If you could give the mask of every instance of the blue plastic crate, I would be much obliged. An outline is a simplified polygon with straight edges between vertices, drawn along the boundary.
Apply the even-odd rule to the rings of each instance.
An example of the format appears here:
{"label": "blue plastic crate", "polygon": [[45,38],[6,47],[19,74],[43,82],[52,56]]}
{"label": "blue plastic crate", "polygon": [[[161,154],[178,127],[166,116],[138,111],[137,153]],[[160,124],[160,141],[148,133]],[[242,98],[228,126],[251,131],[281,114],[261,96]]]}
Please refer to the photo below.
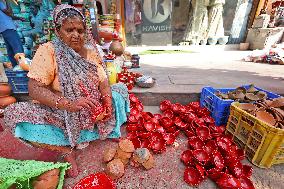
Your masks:
{"label": "blue plastic crate", "polygon": [[[215,121],[216,125],[218,126],[222,125],[226,125],[230,112],[230,104],[235,101],[231,100],[225,100],[220,98],[214,94],[217,90],[221,91],[223,93],[227,93],[227,92],[235,90],[235,88],[223,88],[215,89],[211,87],[205,87],[202,89],[200,101],[201,107],[206,107],[211,113],[211,115]],[[275,94],[271,92],[264,90],[260,88],[256,87],[259,91],[263,91],[267,93],[267,95],[268,99],[272,99],[280,97],[280,95]],[[244,86],[247,90],[249,88],[249,84]]]}
{"label": "blue plastic crate", "polygon": [[16,94],[24,94],[28,93],[28,82],[29,78],[27,76],[28,71],[15,71],[6,69],[5,72],[8,79],[8,81],[12,88],[13,93]]}

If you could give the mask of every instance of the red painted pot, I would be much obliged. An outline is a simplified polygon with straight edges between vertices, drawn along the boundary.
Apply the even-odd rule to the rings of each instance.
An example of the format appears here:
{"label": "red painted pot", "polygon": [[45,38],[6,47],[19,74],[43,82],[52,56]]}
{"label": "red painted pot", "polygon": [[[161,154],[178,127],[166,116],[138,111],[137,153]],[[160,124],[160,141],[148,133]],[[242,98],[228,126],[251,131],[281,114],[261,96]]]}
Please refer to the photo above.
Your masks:
{"label": "red painted pot", "polygon": [[116,186],[114,182],[109,176],[104,173],[98,173],[96,174],[92,174],[80,180],[73,188],[74,189],[116,189]]}
{"label": "red painted pot", "polygon": [[197,137],[190,137],[188,140],[189,147],[192,149],[202,149],[204,145],[203,141],[199,138]]}
{"label": "red painted pot", "polygon": [[184,181],[191,186],[197,186],[204,180],[200,174],[198,170],[192,167],[188,167],[185,169],[184,176]]}

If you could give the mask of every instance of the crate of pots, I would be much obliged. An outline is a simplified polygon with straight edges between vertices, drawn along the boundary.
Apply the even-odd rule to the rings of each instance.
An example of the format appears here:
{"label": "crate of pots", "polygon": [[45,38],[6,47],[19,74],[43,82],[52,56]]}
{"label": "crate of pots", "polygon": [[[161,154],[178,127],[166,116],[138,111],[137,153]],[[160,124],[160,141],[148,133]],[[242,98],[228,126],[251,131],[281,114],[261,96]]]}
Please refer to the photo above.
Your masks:
{"label": "crate of pots", "polygon": [[280,97],[272,100],[265,100],[261,102],[249,103],[242,103],[236,102],[232,103],[230,109],[231,109],[229,118],[226,129],[226,134],[233,136],[233,141],[242,149],[244,150],[247,158],[255,165],[262,168],[269,168],[273,165],[280,164],[284,164],[284,97]]}
{"label": "crate of pots", "polygon": [[240,87],[234,88],[218,88],[216,89],[212,87],[204,87],[201,92],[200,103],[202,107],[206,107],[210,112],[215,121],[217,126],[226,125],[227,123],[230,111],[230,106],[232,102],[237,101],[243,103],[262,101],[266,99],[272,99],[280,97],[280,96],[272,92],[267,91],[258,87],[256,87],[252,84],[250,85],[245,85]]}

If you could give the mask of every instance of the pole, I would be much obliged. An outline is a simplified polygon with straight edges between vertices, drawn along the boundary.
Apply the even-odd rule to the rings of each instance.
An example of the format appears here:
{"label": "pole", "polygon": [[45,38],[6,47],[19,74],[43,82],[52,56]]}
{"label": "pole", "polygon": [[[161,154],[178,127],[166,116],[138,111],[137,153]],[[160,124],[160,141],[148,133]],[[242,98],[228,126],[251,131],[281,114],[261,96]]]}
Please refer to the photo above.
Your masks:
{"label": "pole", "polygon": [[121,6],[120,10],[121,20],[121,28],[123,41],[122,42],[123,46],[126,47],[126,41],[125,26],[125,1],[123,0],[119,1],[121,2],[120,4]]}

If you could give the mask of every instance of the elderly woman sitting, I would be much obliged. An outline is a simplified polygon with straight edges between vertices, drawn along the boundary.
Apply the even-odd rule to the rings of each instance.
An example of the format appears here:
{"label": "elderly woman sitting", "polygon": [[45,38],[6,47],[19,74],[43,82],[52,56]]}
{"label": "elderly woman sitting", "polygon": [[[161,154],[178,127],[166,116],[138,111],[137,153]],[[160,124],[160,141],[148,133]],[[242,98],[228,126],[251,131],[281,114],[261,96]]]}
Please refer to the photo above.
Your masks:
{"label": "elderly woman sitting", "polygon": [[[86,42],[87,38],[85,24],[85,18],[78,9],[68,5],[60,5],[54,8],[53,16],[56,29],[57,38],[51,42],[46,43],[39,47],[34,57],[32,65],[28,75],[29,79],[29,93],[34,102],[24,102],[14,104],[6,108],[4,117],[6,125],[14,132],[16,136],[35,145],[57,151],[62,152],[65,160],[72,164],[72,168],[67,172],[69,176],[74,177],[78,175],[77,167],[74,155],[74,148],[93,140],[109,138],[116,138],[120,136],[120,127],[126,120],[126,112],[129,111],[128,93],[126,87],[123,85],[112,86],[112,91],[109,85],[106,73],[101,65],[102,61],[95,47],[87,48]],[[105,107],[105,111],[101,115],[99,120],[94,120],[92,116],[99,106]]]}

